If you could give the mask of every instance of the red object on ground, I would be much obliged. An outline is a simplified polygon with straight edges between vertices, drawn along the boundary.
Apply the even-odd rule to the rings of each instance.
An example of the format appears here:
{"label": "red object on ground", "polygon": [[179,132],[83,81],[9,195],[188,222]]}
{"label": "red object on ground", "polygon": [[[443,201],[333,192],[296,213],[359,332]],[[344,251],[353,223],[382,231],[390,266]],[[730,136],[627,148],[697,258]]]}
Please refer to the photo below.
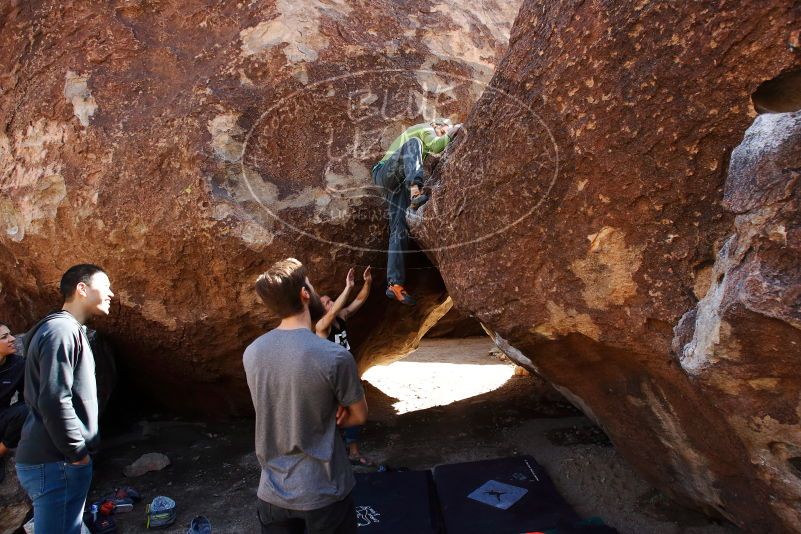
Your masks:
{"label": "red object on ground", "polygon": [[101,514],[107,516],[112,515],[116,507],[115,503],[110,500],[105,500],[101,505],[99,510]]}

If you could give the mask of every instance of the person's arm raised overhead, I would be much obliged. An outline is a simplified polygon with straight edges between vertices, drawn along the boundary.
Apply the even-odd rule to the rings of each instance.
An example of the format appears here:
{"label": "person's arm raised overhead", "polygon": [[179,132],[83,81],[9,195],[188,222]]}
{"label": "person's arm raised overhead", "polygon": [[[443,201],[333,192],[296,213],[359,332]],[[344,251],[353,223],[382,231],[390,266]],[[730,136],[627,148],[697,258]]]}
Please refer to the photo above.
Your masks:
{"label": "person's arm raised overhead", "polygon": [[339,312],[343,309],[351,291],[355,284],[355,278],[354,269],[350,268],[346,277],[346,284],[344,289],[332,306],[321,319],[318,320],[315,326],[315,333],[322,338],[328,337],[330,327]]}
{"label": "person's arm raised overhead", "polygon": [[357,311],[358,311],[368,298],[370,293],[372,280],[371,267],[368,265],[363,274],[364,283],[360,291],[351,304],[346,307],[339,313],[339,317],[346,320]]}

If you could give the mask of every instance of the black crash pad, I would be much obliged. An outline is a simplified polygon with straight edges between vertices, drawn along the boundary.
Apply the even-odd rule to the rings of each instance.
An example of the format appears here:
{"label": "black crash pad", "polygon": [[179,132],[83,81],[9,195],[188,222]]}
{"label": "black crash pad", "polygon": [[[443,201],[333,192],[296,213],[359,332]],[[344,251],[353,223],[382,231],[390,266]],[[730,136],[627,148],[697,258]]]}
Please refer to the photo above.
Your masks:
{"label": "black crash pad", "polygon": [[433,475],[446,532],[453,534],[517,534],[544,530],[576,522],[579,518],[568,504],[558,493],[552,481],[542,467],[530,455],[506,458],[436,466]]}
{"label": "black crash pad", "polygon": [[358,528],[359,534],[434,534],[440,532],[436,497],[430,471],[403,471],[378,473],[356,474],[356,485],[352,493],[356,505]]}

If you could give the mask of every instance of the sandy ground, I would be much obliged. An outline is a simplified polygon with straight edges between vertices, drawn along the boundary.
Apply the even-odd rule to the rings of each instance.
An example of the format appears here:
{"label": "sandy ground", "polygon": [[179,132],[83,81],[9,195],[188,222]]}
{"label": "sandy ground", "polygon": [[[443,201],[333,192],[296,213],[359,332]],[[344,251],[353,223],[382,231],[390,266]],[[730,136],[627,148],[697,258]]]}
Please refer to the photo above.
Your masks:
{"label": "sandy ground", "polygon": [[[718,522],[679,506],[650,487],[623,460],[598,428],[535,377],[513,375],[513,367],[488,354],[492,342],[483,337],[458,340],[425,340],[421,349],[398,363],[368,370],[365,385],[371,416],[364,432],[363,450],[374,462],[420,470],[440,464],[530,453],[545,467],[563,496],[583,517],[597,516],[623,533],[674,534],[732,534],[740,531],[725,522]],[[133,485],[149,500],[159,494],[172,497],[178,502],[178,521],[167,533],[184,533],[191,518],[200,513],[210,518],[216,533],[251,534],[259,532],[254,505],[259,472],[253,449],[252,421],[217,424],[194,423],[155,416],[104,442],[104,449],[95,459],[96,472],[91,497],[96,498],[118,485]],[[167,469],[128,480],[122,474],[123,468],[148,451],[166,453],[173,463]],[[121,533],[147,532],[144,527],[144,504],[138,504],[133,512],[116,515]]]}
{"label": "sandy ground", "polygon": [[[395,413],[386,413],[383,403],[375,408],[381,408],[381,419],[410,412],[448,404],[493,391],[503,386],[514,374],[514,367],[507,362],[487,356],[493,344],[485,337],[457,340],[427,339],[420,348],[402,360],[385,366],[374,366],[363,375],[363,379],[380,390],[385,395],[399,400],[392,404]],[[374,418],[378,412],[374,409]]]}

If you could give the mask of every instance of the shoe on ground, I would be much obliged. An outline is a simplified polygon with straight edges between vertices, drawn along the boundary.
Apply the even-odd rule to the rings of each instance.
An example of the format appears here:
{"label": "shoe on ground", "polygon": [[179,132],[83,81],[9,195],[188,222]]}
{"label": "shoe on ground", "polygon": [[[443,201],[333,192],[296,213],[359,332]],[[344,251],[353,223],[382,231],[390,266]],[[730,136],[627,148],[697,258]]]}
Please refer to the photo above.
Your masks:
{"label": "shoe on ground", "polygon": [[396,284],[390,284],[387,288],[385,292],[386,296],[392,300],[396,300],[400,302],[405,305],[414,305],[416,302],[412,296],[408,294],[402,285]]}
{"label": "shoe on ground", "polygon": [[204,516],[196,516],[191,522],[186,534],[212,534],[212,528],[209,519]]}
{"label": "shoe on ground", "polygon": [[146,506],[146,529],[156,529],[165,528],[175,523],[177,514],[175,501],[168,497],[162,496],[156,496],[152,502]]}
{"label": "shoe on ground", "polygon": [[429,199],[428,195],[424,194],[425,193],[421,193],[411,198],[411,207],[415,210],[417,209],[427,202]]}

